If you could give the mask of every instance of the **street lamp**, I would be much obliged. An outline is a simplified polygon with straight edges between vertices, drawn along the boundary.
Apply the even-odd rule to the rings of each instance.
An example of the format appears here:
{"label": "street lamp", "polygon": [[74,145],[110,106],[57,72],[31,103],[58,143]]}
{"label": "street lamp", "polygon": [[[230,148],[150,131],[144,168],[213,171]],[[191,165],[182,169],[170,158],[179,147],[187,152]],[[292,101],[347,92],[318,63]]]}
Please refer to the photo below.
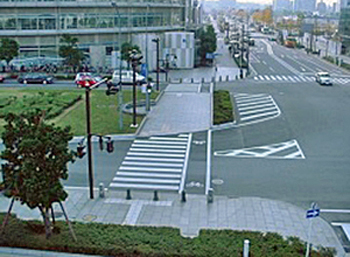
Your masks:
{"label": "street lamp", "polygon": [[157,57],[156,62],[157,60],[157,73],[156,86],[156,90],[159,91],[159,74],[160,70],[159,65],[159,45],[160,39],[158,38],[154,38],[156,39],[152,39],[152,42],[156,43],[156,47]]}
{"label": "street lamp", "polygon": [[118,15],[118,25],[119,29],[118,34],[118,39],[119,57],[119,100],[118,98],[119,106],[119,126],[122,131],[123,127],[123,114],[122,107],[123,103],[122,84],[122,63],[121,40],[121,19],[119,9],[116,3],[114,2],[111,3]]}
{"label": "street lamp", "polygon": [[137,53],[137,52],[134,48],[130,54],[129,57],[132,63],[133,73],[133,124],[130,126],[135,127],[137,127],[138,126],[136,122],[136,82],[136,69],[140,62],[143,57],[141,54]]}

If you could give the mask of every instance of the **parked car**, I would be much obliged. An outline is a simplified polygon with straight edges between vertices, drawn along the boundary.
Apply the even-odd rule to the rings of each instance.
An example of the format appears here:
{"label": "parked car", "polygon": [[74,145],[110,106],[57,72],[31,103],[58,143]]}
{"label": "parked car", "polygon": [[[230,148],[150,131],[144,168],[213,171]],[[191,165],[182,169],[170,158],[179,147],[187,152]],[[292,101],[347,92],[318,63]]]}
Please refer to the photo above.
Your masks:
{"label": "parked car", "polygon": [[32,83],[49,84],[53,83],[53,78],[52,76],[45,73],[27,73],[29,74],[25,74],[25,75],[18,78],[18,82],[21,83],[25,84]]}
{"label": "parked car", "polygon": [[315,74],[315,78],[316,82],[317,82],[321,85],[332,85],[332,80],[329,73],[327,72],[318,72]]}
{"label": "parked car", "polygon": [[[133,84],[133,71],[129,70],[122,70],[121,75],[121,80],[122,84]],[[119,70],[115,70],[112,77],[112,83],[115,84],[119,84],[120,82],[120,74]],[[146,83],[146,78],[138,73],[136,72],[135,74],[136,78],[136,82],[141,85],[142,84]]]}
{"label": "parked car", "polygon": [[90,87],[103,80],[102,77],[98,76],[99,75],[89,74],[90,75],[79,74],[79,77],[77,74],[75,82],[78,88],[79,87]]}
{"label": "parked car", "polygon": [[5,80],[5,76],[1,75],[0,76],[0,83],[3,83]]}

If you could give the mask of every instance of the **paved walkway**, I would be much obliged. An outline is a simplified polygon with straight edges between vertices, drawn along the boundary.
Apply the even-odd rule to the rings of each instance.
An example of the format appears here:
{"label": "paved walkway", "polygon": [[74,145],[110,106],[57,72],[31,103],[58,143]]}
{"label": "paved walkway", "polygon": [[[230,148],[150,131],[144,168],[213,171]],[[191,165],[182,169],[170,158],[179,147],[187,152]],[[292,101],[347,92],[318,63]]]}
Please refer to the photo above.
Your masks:
{"label": "paved walkway", "polygon": [[[254,197],[230,198],[223,196],[214,196],[214,202],[208,203],[205,195],[187,195],[187,202],[182,202],[179,194],[159,193],[159,201],[153,201],[153,193],[132,193],[133,200],[125,200],[125,192],[110,191],[106,194],[106,198],[99,198],[96,190],[96,199],[90,200],[88,196],[88,190],[68,189],[69,197],[65,203],[65,207],[71,220],[87,222],[95,222],[130,225],[170,226],[180,228],[182,236],[190,237],[197,236],[200,229],[204,228],[215,229],[226,229],[277,232],[284,236],[295,236],[307,241],[307,234],[308,222],[305,217],[306,211],[288,203]],[[344,256],[344,252],[331,226],[321,218],[314,218],[312,227],[311,240],[314,246],[320,245],[337,248],[338,256]],[[41,219],[39,212],[35,210],[30,210],[26,207],[16,203],[13,210],[21,219]],[[0,196],[0,211],[6,211],[9,202],[7,198]],[[18,252],[10,255],[9,250],[0,248],[0,256],[19,256]],[[58,217],[62,213],[58,205],[53,207]],[[26,256],[40,256],[37,250]]]}

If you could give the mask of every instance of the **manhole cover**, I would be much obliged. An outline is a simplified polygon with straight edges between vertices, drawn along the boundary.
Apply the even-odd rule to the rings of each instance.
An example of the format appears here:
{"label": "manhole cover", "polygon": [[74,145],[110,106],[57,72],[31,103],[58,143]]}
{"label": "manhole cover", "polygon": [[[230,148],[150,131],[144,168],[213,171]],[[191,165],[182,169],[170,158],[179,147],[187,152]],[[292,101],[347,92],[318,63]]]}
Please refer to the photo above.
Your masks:
{"label": "manhole cover", "polygon": [[93,221],[98,217],[95,215],[91,215],[87,214],[89,215],[85,215],[83,218],[84,221]]}
{"label": "manhole cover", "polygon": [[213,179],[212,182],[214,185],[221,185],[225,182],[221,179]]}

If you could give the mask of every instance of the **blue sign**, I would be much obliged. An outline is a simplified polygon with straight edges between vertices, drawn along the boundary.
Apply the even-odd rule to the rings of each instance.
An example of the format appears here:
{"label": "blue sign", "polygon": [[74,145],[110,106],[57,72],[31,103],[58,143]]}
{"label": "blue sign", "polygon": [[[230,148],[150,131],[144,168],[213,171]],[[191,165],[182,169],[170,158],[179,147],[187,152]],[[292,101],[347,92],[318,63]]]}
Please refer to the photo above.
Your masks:
{"label": "blue sign", "polygon": [[140,73],[141,75],[147,78],[148,74],[148,70],[147,65],[148,64],[145,63],[141,64],[141,68]]}
{"label": "blue sign", "polygon": [[313,218],[318,217],[320,213],[320,209],[310,209],[307,211],[306,218]]}
{"label": "blue sign", "polygon": [[213,59],[214,57],[213,53],[206,53],[206,59]]}

